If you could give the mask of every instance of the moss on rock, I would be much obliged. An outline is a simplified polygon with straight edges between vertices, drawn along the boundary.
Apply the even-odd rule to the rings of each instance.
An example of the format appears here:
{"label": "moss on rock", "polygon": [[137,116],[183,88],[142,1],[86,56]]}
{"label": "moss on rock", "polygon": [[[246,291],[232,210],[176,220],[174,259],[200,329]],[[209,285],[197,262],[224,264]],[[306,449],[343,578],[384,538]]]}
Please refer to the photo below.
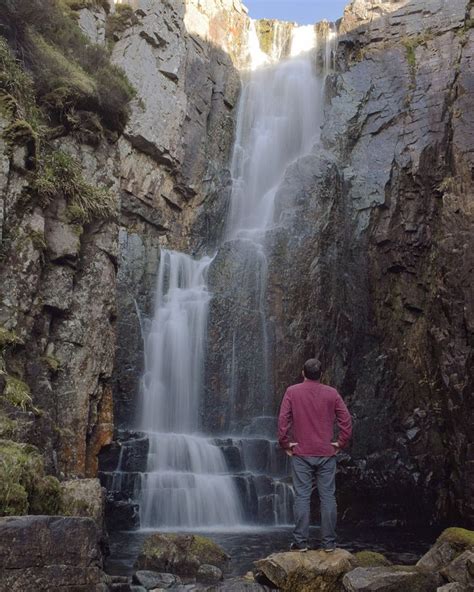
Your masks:
{"label": "moss on rock", "polygon": [[7,329],[3,327],[0,327],[0,350],[12,345],[21,344],[22,342],[21,338],[13,331]]}
{"label": "moss on rock", "polygon": [[5,388],[3,392],[3,397],[11,404],[25,411],[32,402],[31,394],[29,386],[23,381],[13,376],[7,376]]}
{"label": "moss on rock", "polygon": [[438,539],[438,542],[447,542],[451,544],[458,550],[462,551],[466,549],[470,549],[474,548],[474,531],[458,527],[450,527],[443,531],[443,532]]}
{"label": "moss on rock", "polygon": [[383,554],[377,552],[371,551],[361,551],[354,554],[357,561],[357,565],[361,567],[372,567],[387,566],[392,564]]}
{"label": "moss on rock", "polygon": [[45,206],[58,197],[64,197],[68,203],[67,210],[70,222],[82,224],[97,219],[109,219],[115,217],[116,205],[114,197],[110,191],[103,187],[98,187],[87,182],[83,176],[80,164],[68,154],[60,150],[56,150],[46,155],[42,160],[34,179],[30,184],[30,192],[37,198],[41,205]]}
{"label": "moss on rock", "polygon": [[10,440],[0,440],[0,516],[19,515],[28,513],[47,514],[56,514],[60,506],[60,486],[58,480],[51,476],[44,476],[43,458],[35,447],[26,444],[14,442]]}
{"label": "moss on rock", "polygon": [[225,565],[229,558],[223,549],[211,540],[203,536],[174,534],[163,534],[157,533],[146,539],[136,565],[141,569],[148,569],[158,571],[163,571],[185,576],[195,577],[200,566],[206,564],[221,568]]}

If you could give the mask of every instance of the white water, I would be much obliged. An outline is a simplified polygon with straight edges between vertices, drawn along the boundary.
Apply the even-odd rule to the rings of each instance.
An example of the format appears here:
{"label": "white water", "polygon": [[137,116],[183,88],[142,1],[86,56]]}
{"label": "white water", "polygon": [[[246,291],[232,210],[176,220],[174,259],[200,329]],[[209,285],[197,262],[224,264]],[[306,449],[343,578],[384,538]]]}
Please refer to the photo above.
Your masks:
{"label": "white water", "polygon": [[[257,243],[261,242],[262,235],[273,223],[275,195],[288,165],[297,158],[308,153],[318,137],[321,119],[322,91],[324,87],[324,77],[316,76],[314,69],[314,50],[317,46],[315,27],[297,27],[293,32],[291,51],[292,58],[271,66],[252,71],[244,84],[239,105],[235,143],[231,167],[233,183],[230,214],[227,229],[228,238],[249,238]],[[255,63],[261,63],[260,52],[256,51]]]}
{"label": "white water", "polygon": [[154,317],[145,344],[145,369],[142,386],[143,398],[140,429],[147,433],[149,441],[147,468],[141,479],[140,521],[143,528],[168,527],[233,526],[241,522],[241,513],[237,493],[231,476],[226,474],[226,464],[222,452],[207,439],[196,435],[199,427],[199,410],[207,326],[208,307],[210,298],[206,278],[211,258],[196,260],[182,253],[162,250],[157,286]]}

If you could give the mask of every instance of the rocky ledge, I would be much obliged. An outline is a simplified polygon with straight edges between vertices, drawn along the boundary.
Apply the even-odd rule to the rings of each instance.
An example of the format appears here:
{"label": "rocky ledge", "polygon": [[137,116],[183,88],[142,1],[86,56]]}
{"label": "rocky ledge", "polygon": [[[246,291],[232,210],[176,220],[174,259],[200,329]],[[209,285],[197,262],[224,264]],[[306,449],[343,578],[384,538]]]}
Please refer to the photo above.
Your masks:
{"label": "rocky ledge", "polygon": [[154,534],[146,539],[136,563],[136,571],[132,577],[107,575],[103,569],[103,546],[100,530],[92,518],[49,516],[24,516],[0,519],[0,592],[23,592],[30,590],[41,592],[138,592],[170,590],[176,592],[267,592],[271,590],[286,592],[472,592],[474,588],[474,532],[458,528],[450,528],[444,531],[430,550],[414,565],[393,565],[381,554],[368,551],[353,554],[343,549],[336,549],[332,554],[321,551],[275,553],[256,562],[254,571],[238,578],[225,578],[230,558],[221,547],[203,536],[179,534]]}

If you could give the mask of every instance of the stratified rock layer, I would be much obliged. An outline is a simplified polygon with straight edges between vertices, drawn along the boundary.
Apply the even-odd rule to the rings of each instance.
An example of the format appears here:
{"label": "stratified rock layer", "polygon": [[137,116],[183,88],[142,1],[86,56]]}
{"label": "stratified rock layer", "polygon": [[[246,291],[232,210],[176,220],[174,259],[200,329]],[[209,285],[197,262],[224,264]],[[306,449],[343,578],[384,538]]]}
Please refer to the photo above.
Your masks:
{"label": "stratified rock layer", "polygon": [[99,532],[93,520],[88,518],[73,518],[34,516],[16,518],[0,518],[0,591],[5,592],[24,592],[29,589],[39,592],[57,592],[73,589],[78,592],[107,592],[105,573],[102,570],[102,558],[99,542]]}

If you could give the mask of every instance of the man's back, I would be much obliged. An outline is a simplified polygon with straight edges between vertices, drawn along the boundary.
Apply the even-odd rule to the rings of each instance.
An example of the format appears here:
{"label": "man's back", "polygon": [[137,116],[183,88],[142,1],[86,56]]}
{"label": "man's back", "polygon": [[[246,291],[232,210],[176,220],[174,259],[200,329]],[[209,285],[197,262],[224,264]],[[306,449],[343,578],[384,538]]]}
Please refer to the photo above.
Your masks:
{"label": "man's back", "polygon": [[292,449],[294,454],[298,456],[333,456],[336,452],[332,444],[335,419],[340,429],[339,445],[342,449],[351,435],[351,418],[346,406],[336,389],[314,380],[305,380],[304,382],[287,388],[280,413],[279,432],[280,443],[284,448],[288,447],[290,441],[299,444]]}

